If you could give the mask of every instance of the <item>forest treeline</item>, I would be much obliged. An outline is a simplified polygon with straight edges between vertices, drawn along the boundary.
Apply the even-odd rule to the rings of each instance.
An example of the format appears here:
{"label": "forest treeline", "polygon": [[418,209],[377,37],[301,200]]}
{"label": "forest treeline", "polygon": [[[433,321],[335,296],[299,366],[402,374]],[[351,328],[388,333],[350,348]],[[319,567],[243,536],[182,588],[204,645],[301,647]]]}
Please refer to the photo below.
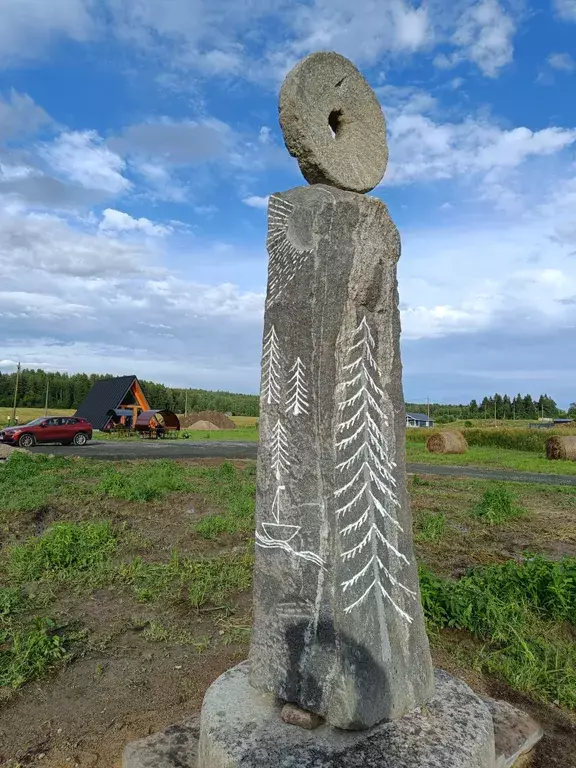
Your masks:
{"label": "forest treeline", "polygon": [[[545,394],[534,399],[530,394],[512,397],[496,394],[479,401],[475,400],[463,405],[430,404],[430,414],[439,423],[456,419],[536,419],[543,416],[550,418],[565,415],[552,398]],[[48,406],[50,410],[76,408],[97,380],[111,377],[108,375],[86,374],[48,373],[42,370],[24,370],[20,372],[17,403],[19,407],[44,407],[48,383]],[[169,409],[177,413],[184,413],[187,404],[188,411],[212,410],[231,413],[235,415],[257,416],[259,411],[259,396],[253,395],[195,389],[172,388],[155,382],[139,380],[152,407]],[[0,407],[9,407],[13,406],[16,378],[16,373],[0,373]],[[406,403],[406,410],[426,413],[427,404]],[[569,408],[570,415],[576,416],[576,403]]]}
{"label": "forest treeline", "polygon": [[[41,370],[22,370],[19,378],[17,402],[18,407],[45,407],[47,384],[48,386],[48,406],[50,410],[67,409],[75,409],[85,397],[95,382],[101,379],[110,378],[112,375],[54,373]],[[226,392],[191,389],[171,388],[158,383],[138,379],[152,408],[172,410],[177,413],[184,413],[186,406],[188,411],[213,410],[223,412],[230,412],[236,415],[257,416],[259,411],[259,400],[256,395],[238,394]],[[15,393],[16,373],[0,373],[0,407],[12,407]]]}
{"label": "forest treeline", "polygon": [[571,405],[567,413],[559,409],[555,401],[546,394],[534,398],[529,394],[525,395],[519,394],[512,398],[507,395],[496,394],[479,401],[474,399],[468,404],[457,405],[437,404],[406,404],[406,410],[426,413],[429,406],[431,415],[437,423],[448,422],[459,419],[484,419],[489,420],[518,419],[559,418],[568,414],[576,416],[576,402]]}

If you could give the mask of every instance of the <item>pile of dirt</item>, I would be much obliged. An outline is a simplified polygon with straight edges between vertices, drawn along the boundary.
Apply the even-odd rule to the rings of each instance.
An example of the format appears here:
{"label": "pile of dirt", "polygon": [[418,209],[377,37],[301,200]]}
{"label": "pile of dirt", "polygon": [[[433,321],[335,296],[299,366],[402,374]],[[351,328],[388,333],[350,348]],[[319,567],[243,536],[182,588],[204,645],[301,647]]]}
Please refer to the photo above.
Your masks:
{"label": "pile of dirt", "polygon": [[204,420],[199,420],[190,426],[191,430],[199,431],[203,431],[205,430],[209,431],[220,430],[220,428],[211,422]]}
{"label": "pile of dirt", "polygon": [[14,452],[18,452],[29,453],[25,449],[14,447],[7,445],[0,445],[0,461],[8,459]]}
{"label": "pile of dirt", "polygon": [[236,429],[236,424],[228,417],[224,413],[213,411],[203,411],[199,412],[190,412],[187,416],[179,415],[181,429],[191,429],[198,421],[207,422],[213,425],[219,429],[227,430]]}

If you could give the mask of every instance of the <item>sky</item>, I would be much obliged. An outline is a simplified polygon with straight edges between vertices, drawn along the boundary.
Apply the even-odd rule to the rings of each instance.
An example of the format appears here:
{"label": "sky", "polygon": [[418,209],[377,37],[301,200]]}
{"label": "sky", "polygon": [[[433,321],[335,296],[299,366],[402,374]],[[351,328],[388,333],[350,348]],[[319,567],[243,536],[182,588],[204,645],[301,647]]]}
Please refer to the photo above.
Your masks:
{"label": "sky", "polygon": [[376,91],[386,116],[390,159],[386,175],[373,193],[387,203],[404,243],[399,269],[405,397],[408,401],[465,402],[492,392],[551,394],[563,407],[576,398],[576,0],[203,0],[1,0],[0,45],[0,371],[12,371],[16,364],[49,370],[133,374],[173,386],[258,392],[267,260],[265,247],[267,195],[306,183],[283,144],[277,116],[277,95],[284,76],[300,58],[317,50],[334,50],[352,59]]}

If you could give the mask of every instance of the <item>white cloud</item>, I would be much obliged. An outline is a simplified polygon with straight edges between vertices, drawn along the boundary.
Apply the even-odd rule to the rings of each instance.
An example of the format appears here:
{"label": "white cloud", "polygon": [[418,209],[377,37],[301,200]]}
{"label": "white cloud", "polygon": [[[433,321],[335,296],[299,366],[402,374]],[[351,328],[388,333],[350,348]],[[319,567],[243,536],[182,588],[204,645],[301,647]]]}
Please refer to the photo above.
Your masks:
{"label": "white cloud", "polygon": [[128,190],[132,183],[122,175],[126,165],[124,159],[108,148],[95,130],[87,131],[68,132],[60,134],[54,142],[43,146],[41,153],[54,170],[69,180],[89,189],[100,190],[114,195]]}
{"label": "white cloud", "polygon": [[[59,369],[126,372],[126,363],[144,377],[190,384],[191,369],[197,386],[257,389],[258,352],[264,296],[262,291],[242,290],[226,280],[213,284],[189,279],[166,268],[167,254],[154,248],[150,239],[140,244],[115,238],[111,229],[104,235],[87,231],[80,219],[69,221],[46,215],[32,215],[21,209],[3,210],[0,204],[0,270],[3,276],[0,297],[0,359],[21,359],[24,364],[44,367],[46,362]],[[126,219],[108,213],[107,220],[127,224]],[[189,248],[187,258],[194,259],[199,255]],[[95,225],[90,216],[85,225]]]}
{"label": "white cloud", "polygon": [[[122,154],[139,155],[145,158],[160,158],[163,164],[185,165],[208,161],[225,156],[232,140],[232,132],[226,124],[216,119],[209,118],[198,121],[190,120],[177,121],[167,118],[136,124],[126,128],[119,137],[113,139],[108,142],[109,147]],[[159,164],[148,161],[144,167],[150,173],[154,167],[159,173]]]}
{"label": "white cloud", "polygon": [[554,0],[554,4],[557,12],[559,16],[563,19],[567,21],[576,21],[576,0]]}
{"label": "white cloud", "polygon": [[262,209],[267,209],[268,206],[269,196],[250,196],[243,199],[242,202],[247,205],[251,207]]}
{"label": "white cloud", "polygon": [[79,42],[87,40],[93,31],[94,25],[90,12],[94,7],[93,0],[52,0],[48,2],[41,0],[2,0],[0,32],[0,64],[9,65],[36,58],[44,52],[53,41],[59,37],[66,37]]}
{"label": "white cloud", "polygon": [[172,231],[171,227],[164,225],[157,224],[144,217],[134,218],[128,214],[117,210],[108,208],[103,211],[102,220],[99,225],[100,230],[106,232],[132,232],[141,233],[148,236],[164,236],[168,234]]}
{"label": "white cloud", "polygon": [[[384,108],[388,121],[388,136],[390,147],[390,163],[383,184],[402,184],[423,180],[466,178],[481,174],[488,186],[502,186],[501,172],[508,172],[517,168],[529,159],[553,155],[568,147],[576,141],[576,129],[553,127],[533,131],[526,127],[506,129],[487,118],[468,117],[461,122],[439,122],[424,112],[433,110],[434,103],[426,99],[425,93],[420,99],[410,91],[385,87],[379,94],[392,106]],[[506,191],[505,184],[498,194]]]}
{"label": "white cloud", "polygon": [[0,97],[0,143],[8,138],[19,137],[25,134],[34,134],[40,127],[51,123],[51,118],[42,108],[38,106],[28,94],[22,94],[12,89],[5,100]]}
{"label": "white cloud", "polygon": [[498,0],[482,0],[467,7],[458,21],[452,40],[461,51],[460,55],[476,63],[485,75],[492,77],[496,76],[502,67],[511,62],[513,58],[513,48],[512,39],[516,30],[514,19],[504,11]]}
{"label": "white cloud", "polygon": [[554,53],[549,55],[547,60],[549,65],[554,69],[568,72],[576,70],[576,62],[570,54],[566,53]]}

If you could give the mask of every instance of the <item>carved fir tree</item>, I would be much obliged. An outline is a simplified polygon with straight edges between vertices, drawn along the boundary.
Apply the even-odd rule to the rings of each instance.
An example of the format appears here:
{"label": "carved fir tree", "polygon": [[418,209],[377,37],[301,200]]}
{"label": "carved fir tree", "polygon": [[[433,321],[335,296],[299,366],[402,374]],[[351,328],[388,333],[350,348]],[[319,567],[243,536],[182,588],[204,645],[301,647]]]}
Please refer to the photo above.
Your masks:
{"label": "carved fir tree", "polygon": [[[336,512],[339,521],[342,544],[341,559],[352,566],[354,572],[341,585],[347,601],[345,612],[349,613],[370,598],[390,605],[409,623],[412,619],[399,603],[403,596],[416,599],[416,593],[402,585],[392,571],[403,561],[408,565],[408,560],[392,541],[398,539],[394,532],[403,532],[395,512],[399,504],[395,491],[396,483],[392,474],[394,465],[389,456],[388,447],[381,425],[387,425],[387,418],[381,406],[384,393],[380,385],[380,373],[373,353],[375,342],[365,316],[357,328],[349,354],[349,363],[343,368],[348,377],[343,386],[343,397],[338,406],[339,417],[336,447],[340,460],[336,467],[340,484],[335,492],[338,505]],[[388,568],[383,560],[383,552],[388,563]]]}

